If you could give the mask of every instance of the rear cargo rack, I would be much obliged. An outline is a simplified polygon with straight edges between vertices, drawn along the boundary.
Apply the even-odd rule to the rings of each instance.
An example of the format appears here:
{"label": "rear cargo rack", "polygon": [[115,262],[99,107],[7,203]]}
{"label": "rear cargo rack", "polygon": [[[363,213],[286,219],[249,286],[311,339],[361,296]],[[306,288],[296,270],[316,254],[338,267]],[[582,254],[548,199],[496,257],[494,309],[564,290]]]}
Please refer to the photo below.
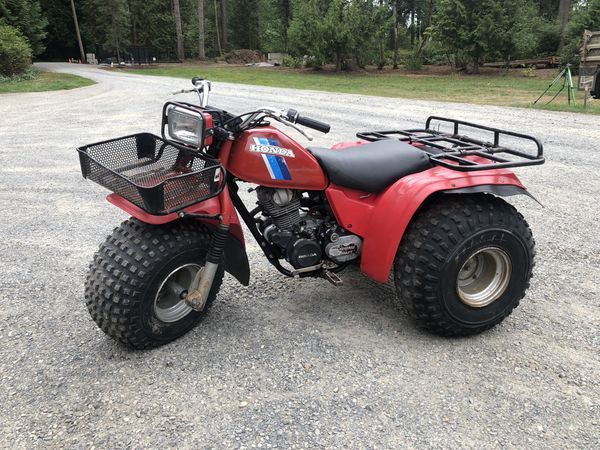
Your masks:
{"label": "rear cargo rack", "polygon": [[[396,139],[410,144],[428,153],[432,163],[454,170],[463,171],[474,171],[527,166],[543,164],[546,160],[543,156],[543,146],[537,138],[524,134],[513,132],[453,119],[435,116],[430,116],[426,122],[425,129],[392,130],[356,133],[358,138],[371,142],[386,139]],[[460,133],[464,127],[491,133],[494,142],[487,142],[470,137]],[[510,138],[519,142],[528,144],[533,150],[529,152],[515,149],[501,144],[501,138]],[[451,124],[453,131],[449,133],[431,129],[432,122]]]}

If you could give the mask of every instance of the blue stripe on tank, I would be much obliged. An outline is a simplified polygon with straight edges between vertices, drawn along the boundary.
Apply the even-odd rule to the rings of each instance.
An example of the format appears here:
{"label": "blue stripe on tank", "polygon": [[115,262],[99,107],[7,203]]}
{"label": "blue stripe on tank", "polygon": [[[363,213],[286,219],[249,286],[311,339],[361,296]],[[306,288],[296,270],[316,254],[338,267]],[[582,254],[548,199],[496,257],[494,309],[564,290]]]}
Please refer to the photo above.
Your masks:
{"label": "blue stripe on tank", "polygon": [[281,156],[276,156],[276,160],[279,166],[280,171],[284,180],[291,180],[292,178],[286,163],[285,159]]}
{"label": "blue stripe on tank", "polygon": [[279,165],[277,161],[277,157],[274,155],[267,155],[267,158],[275,179],[280,180],[284,179]]}

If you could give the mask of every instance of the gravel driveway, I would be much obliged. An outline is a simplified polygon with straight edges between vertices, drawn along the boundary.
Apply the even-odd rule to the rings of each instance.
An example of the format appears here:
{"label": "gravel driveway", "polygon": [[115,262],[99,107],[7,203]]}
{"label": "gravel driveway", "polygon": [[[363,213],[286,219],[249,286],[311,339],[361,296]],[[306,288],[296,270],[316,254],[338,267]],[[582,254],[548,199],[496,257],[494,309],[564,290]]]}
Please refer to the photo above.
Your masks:
{"label": "gravel driveway", "polygon": [[215,83],[211,103],[238,112],[265,105],[293,107],[332,124],[332,133],[318,140],[322,145],[351,139],[357,130],[419,126],[432,113],[533,133],[543,139],[549,162],[544,166],[518,170],[523,180],[545,207],[523,198],[511,199],[531,223],[539,247],[533,285],[521,306],[502,325],[478,337],[447,340],[417,330],[405,313],[392,307],[392,288],[371,282],[357,273],[346,274],[341,289],[319,280],[286,280],[267,264],[254,243],[248,244],[252,273],[251,287],[245,289],[228,277],[218,299],[201,326],[174,343],[152,351],[130,352],[106,337],[90,319],[83,303],[83,280],[94,250],[112,229],[127,216],[103,200],[105,190],[81,178],[75,146],[137,131],[159,132],[160,108],[171,90],[189,85],[187,80],[126,75],[83,66],[52,64],[46,68],[88,76],[99,84],[67,92],[0,95],[0,303],[0,447],[135,448],[139,447],[388,448],[598,448],[600,440],[600,174],[600,117],[518,109],[383,98]]}

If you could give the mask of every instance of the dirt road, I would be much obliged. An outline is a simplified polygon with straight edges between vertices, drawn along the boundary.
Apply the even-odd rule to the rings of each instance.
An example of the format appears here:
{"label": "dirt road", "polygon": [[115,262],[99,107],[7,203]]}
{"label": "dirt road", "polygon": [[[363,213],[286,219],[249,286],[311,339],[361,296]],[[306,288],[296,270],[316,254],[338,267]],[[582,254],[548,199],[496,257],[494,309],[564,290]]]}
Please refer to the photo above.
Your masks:
{"label": "dirt road", "polygon": [[137,131],[159,132],[160,108],[171,90],[187,86],[186,80],[128,75],[79,66],[51,64],[45,68],[83,74],[99,84],[73,91],[0,95],[0,377],[0,447],[135,448],[139,447],[388,448],[598,448],[600,437],[600,174],[600,117],[529,110],[359,96],[215,83],[211,103],[238,112],[265,105],[292,107],[332,124],[332,132],[317,142],[324,145],[351,139],[357,130],[420,126],[431,113],[533,133],[543,139],[549,162],[544,166],[519,170],[522,180],[546,207],[524,198],[512,200],[531,223],[539,247],[533,286],[519,308],[502,325],[476,338],[446,340],[417,330],[404,311],[393,308],[391,287],[378,285],[357,274],[344,276],[345,286],[338,288],[319,280],[283,280],[262,258],[255,244],[249,245],[253,283],[245,289],[229,277],[203,325],[175,343],[152,351],[130,352],[106,337],[90,319],[83,303],[83,281],[89,261],[104,236],[126,216],[103,200],[104,190],[81,178],[75,146]]}

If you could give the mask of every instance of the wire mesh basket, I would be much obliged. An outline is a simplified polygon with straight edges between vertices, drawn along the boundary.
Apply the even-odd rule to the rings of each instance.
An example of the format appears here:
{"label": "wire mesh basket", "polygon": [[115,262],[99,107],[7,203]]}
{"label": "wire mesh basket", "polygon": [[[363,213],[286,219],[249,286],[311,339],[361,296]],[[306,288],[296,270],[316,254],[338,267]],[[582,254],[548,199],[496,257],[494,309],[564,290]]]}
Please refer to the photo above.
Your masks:
{"label": "wire mesh basket", "polygon": [[82,173],[83,177],[91,180],[110,190],[151,214],[167,214],[218,195],[224,186],[222,167],[219,161],[199,152],[193,151],[169,142],[149,133],[142,133],[88,145],[78,148]]}

